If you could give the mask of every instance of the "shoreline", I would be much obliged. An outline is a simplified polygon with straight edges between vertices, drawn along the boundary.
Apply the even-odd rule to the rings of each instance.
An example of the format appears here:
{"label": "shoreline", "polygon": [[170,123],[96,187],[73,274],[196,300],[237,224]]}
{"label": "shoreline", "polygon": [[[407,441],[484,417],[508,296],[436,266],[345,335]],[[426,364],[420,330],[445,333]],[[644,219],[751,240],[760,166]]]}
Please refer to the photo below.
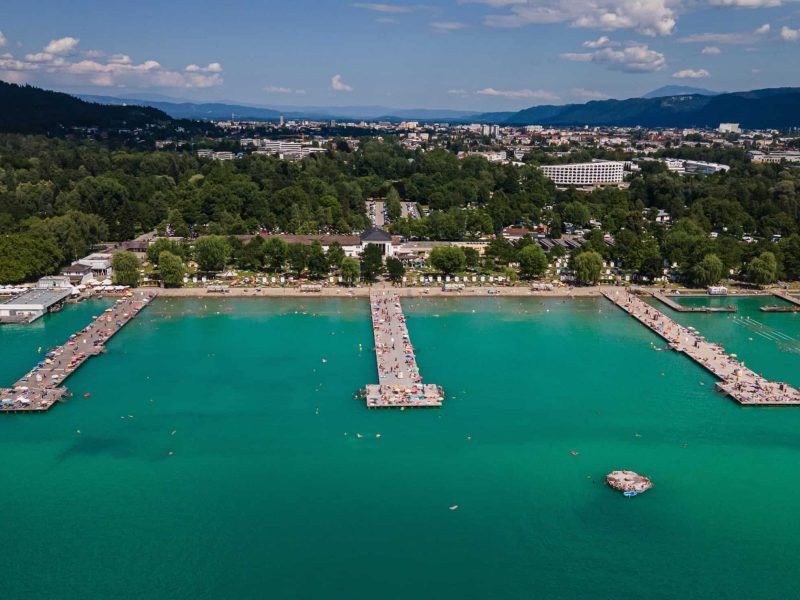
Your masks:
{"label": "shoreline", "polygon": [[[316,297],[333,298],[369,298],[371,289],[392,291],[403,298],[446,297],[488,297],[575,298],[600,298],[602,288],[598,286],[549,290],[532,290],[527,287],[488,287],[467,287],[459,291],[445,291],[438,287],[397,287],[386,284],[370,287],[356,287],[352,288],[326,287],[318,291],[304,291],[296,287],[277,288],[263,287],[258,292],[256,287],[231,288],[224,293],[216,292],[209,292],[207,288],[137,288],[133,291],[147,291],[157,293],[158,297],[173,298],[189,298],[193,297],[212,298],[312,298]],[[495,293],[489,294],[490,288]]]}

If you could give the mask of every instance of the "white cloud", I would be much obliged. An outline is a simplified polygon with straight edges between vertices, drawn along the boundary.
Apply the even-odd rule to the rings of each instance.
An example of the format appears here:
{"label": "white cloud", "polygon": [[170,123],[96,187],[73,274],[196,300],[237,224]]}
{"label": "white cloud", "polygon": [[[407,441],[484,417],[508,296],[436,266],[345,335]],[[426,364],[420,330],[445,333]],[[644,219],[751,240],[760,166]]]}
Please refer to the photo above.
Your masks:
{"label": "white cloud", "polygon": [[375,22],[382,24],[398,24],[399,20],[394,18],[384,17],[380,17],[375,19]]}
{"label": "white cloud", "polygon": [[559,99],[557,95],[551,92],[544,90],[533,90],[529,89],[513,90],[500,90],[489,87],[480,90],[476,92],[478,95],[516,99],[524,98],[551,101],[555,101]]}
{"label": "white cloud", "polygon": [[79,42],[79,39],[71,37],[65,37],[58,39],[52,40],[44,47],[43,52],[51,54],[67,54],[73,51],[77,46]]}
{"label": "white cloud", "polygon": [[387,3],[354,3],[349,6],[356,8],[368,10],[376,12],[395,14],[409,13],[428,9],[428,7],[423,5],[403,5]]}
{"label": "white cloud", "polygon": [[8,41],[6,37],[3,33],[4,32],[0,31],[0,47],[3,47],[7,45],[8,43]]}
{"label": "white cloud", "polygon": [[595,40],[591,40],[583,42],[582,46],[586,48],[595,49],[603,47],[609,45],[618,45],[618,43],[611,41],[608,36],[602,36]]}
{"label": "white cloud", "polygon": [[726,33],[710,32],[690,35],[678,39],[677,42],[690,43],[705,43],[728,44],[740,44],[744,45],[756,43],[762,41],[769,32],[771,28],[769,24],[765,24],[751,32],[724,32]]}
{"label": "white cloud", "polygon": [[269,85],[264,87],[264,90],[269,93],[284,94],[296,94],[301,95],[306,93],[306,91],[302,89],[296,89],[280,86]]}
{"label": "white cloud", "polygon": [[450,89],[446,92],[450,95],[461,96],[467,96],[469,93],[464,89]]}
{"label": "white cloud", "polygon": [[598,91],[583,89],[585,88],[574,88],[570,90],[572,96],[583,99],[594,100],[607,99],[609,96],[606,94]]}
{"label": "white cloud", "polygon": [[783,26],[780,33],[781,37],[784,41],[788,41],[792,42],[797,41],[800,37],[800,29],[793,29],[786,26]]}
{"label": "white cloud", "polygon": [[[11,54],[0,57],[0,72],[3,78],[9,81],[23,81],[36,83],[85,84],[104,87],[163,88],[204,88],[223,84],[221,64],[213,62],[206,67],[191,66],[197,69],[187,69],[182,72],[166,68],[154,60],[148,60],[136,65],[127,55],[113,55],[104,62],[97,60],[85,58],[79,60],[45,51],[34,54],[25,55],[25,61],[16,59]],[[55,44],[51,43],[44,49],[57,50],[65,53],[70,44]]]}
{"label": "white cloud", "polygon": [[447,33],[465,28],[466,24],[459,22],[431,22],[430,27],[435,31],[441,33]]}
{"label": "white cloud", "polygon": [[713,6],[729,7],[752,8],[763,8],[780,6],[783,4],[782,0],[710,0],[710,4]]}
{"label": "white cloud", "polygon": [[131,60],[130,56],[123,54],[112,54],[108,59],[108,63],[123,64],[132,64],[132,60]]}
{"label": "white cloud", "polygon": [[680,0],[505,0],[465,0],[471,3],[483,4],[496,8],[507,8],[506,13],[489,15],[483,20],[486,25],[496,27],[519,27],[532,24],[568,23],[575,27],[579,27],[606,30],[632,29],[649,36],[670,35],[675,27]]}
{"label": "white cloud", "polygon": [[205,67],[201,67],[195,64],[191,64],[185,67],[185,71],[192,73],[222,73],[222,66],[218,63],[210,63]]}
{"label": "white cloud", "polygon": [[720,48],[713,46],[707,46],[702,49],[701,53],[705,55],[717,55],[721,53],[721,52]]}
{"label": "white cloud", "polygon": [[703,69],[685,69],[673,73],[672,77],[678,79],[698,79],[707,77],[711,74],[707,70]]}
{"label": "white cloud", "polygon": [[25,55],[25,60],[32,62],[48,62],[54,60],[56,57],[52,54],[44,52],[38,52],[40,53],[29,54]]}
{"label": "white cloud", "polygon": [[349,92],[354,91],[352,87],[344,82],[340,74],[335,74],[331,79],[331,89],[338,92]]}
{"label": "white cloud", "polygon": [[561,55],[562,59],[578,62],[592,62],[602,65],[611,70],[633,73],[638,73],[658,71],[666,66],[666,59],[663,54],[654,50],[643,44],[632,44],[619,50],[606,47],[587,53],[565,53]]}

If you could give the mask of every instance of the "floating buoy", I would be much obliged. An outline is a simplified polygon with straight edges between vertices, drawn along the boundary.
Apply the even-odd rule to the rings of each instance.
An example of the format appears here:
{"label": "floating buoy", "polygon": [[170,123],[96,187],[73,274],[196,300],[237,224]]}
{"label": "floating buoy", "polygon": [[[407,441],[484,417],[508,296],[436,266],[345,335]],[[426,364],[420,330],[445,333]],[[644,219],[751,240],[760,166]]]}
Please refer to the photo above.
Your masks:
{"label": "floating buoy", "polygon": [[327,359],[326,358],[322,358],[322,362],[321,360],[322,363],[327,363]]}
{"label": "floating buoy", "polygon": [[454,511],[458,509],[460,507],[456,504],[449,507],[449,510]]}
{"label": "floating buoy", "polygon": [[576,456],[579,455],[579,452],[572,450],[574,451],[570,451],[570,453],[572,456]]}
{"label": "floating buoy", "polygon": [[88,398],[91,397],[91,394],[87,392],[87,393],[84,394],[84,398]]}

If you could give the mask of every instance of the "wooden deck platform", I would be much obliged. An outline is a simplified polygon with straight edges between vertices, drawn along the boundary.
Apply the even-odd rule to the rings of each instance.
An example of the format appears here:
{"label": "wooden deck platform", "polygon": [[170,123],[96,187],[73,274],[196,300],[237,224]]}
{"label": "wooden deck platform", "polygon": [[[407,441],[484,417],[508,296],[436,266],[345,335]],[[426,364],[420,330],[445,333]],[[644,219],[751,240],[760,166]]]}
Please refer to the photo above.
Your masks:
{"label": "wooden deck platform", "polygon": [[659,292],[652,292],[652,296],[675,311],[680,312],[707,313],[736,312],[737,310],[735,306],[718,307],[697,307],[685,306],[675,301],[668,296]]}
{"label": "wooden deck platform", "polygon": [[97,355],[104,351],[105,343],[132,319],[146,306],[155,294],[151,293],[137,292],[133,296],[120,299],[85,328],[70,337],[66,343],[51,350],[43,356],[41,362],[14,384],[13,388],[0,388],[0,412],[39,412],[48,410],[67,393],[67,388],[61,384],[90,357]]}
{"label": "wooden deck platform", "polygon": [[720,380],[716,385],[718,390],[728,395],[742,405],[777,406],[800,405],[800,391],[784,383],[769,381],[747,368],[734,356],[728,355],[722,346],[707,341],[695,331],[680,325],[634,295],[620,289],[606,289],[601,292],[605,297],[654,332],[669,342],[671,348],[687,355],[698,364],[708,370]]}
{"label": "wooden deck platform", "polygon": [[416,360],[398,295],[393,291],[373,288],[370,292],[370,304],[374,336],[376,357],[380,383],[366,385],[366,401],[368,408],[441,407],[445,394],[439,386],[423,383]]}

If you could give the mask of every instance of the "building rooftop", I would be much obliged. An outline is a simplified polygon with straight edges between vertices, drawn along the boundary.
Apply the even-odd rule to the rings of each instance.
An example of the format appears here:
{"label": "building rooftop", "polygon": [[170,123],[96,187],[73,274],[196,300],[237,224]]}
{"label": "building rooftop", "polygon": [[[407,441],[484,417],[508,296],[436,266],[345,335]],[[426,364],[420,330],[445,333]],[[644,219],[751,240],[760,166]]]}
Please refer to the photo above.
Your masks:
{"label": "building rooftop", "polygon": [[26,291],[19,295],[2,301],[0,304],[13,305],[24,305],[37,306],[41,305],[48,307],[62,300],[71,294],[71,290],[67,289],[42,289],[35,288]]}

